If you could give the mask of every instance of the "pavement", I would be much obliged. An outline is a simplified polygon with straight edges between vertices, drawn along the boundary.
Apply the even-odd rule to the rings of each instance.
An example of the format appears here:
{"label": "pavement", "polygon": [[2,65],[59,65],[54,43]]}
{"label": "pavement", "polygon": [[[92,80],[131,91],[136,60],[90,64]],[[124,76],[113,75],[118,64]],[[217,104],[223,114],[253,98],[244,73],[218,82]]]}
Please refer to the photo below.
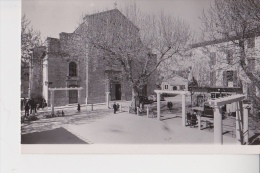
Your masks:
{"label": "pavement", "polygon": [[[93,112],[89,105],[83,106],[80,113],[76,111],[77,107],[72,105],[65,107],[54,108],[57,110],[55,111],[62,110],[65,112],[65,117],[44,118],[44,114],[49,113],[49,110],[42,110],[37,113],[38,120],[34,121],[26,121],[21,124],[21,143],[24,144],[180,144],[185,145],[208,144],[214,144],[214,128],[206,128],[206,121],[213,122],[213,118],[202,117],[201,130],[199,130],[197,126],[195,128],[185,127],[181,126],[181,97],[177,96],[173,98],[167,98],[166,101],[162,102],[162,116],[160,121],[158,121],[151,111],[148,119],[146,113],[138,115],[128,113],[128,106],[130,102],[120,102],[124,109],[114,114],[112,109],[108,109],[105,104],[96,104],[93,108]],[[236,144],[235,129],[235,117],[226,117],[223,121],[223,144],[225,145]],[[259,140],[260,134],[255,125],[255,129],[250,129],[250,141],[254,144],[260,145]],[[169,111],[166,107],[167,101],[173,101],[173,109]],[[156,102],[149,106],[152,107],[156,107]]]}
{"label": "pavement", "polygon": [[[183,127],[181,124],[181,116],[179,115],[174,116],[165,120],[159,121],[155,118],[148,118],[145,116],[139,116],[122,112],[124,113],[111,114],[93,123],[86,125],[76,125],[70,124],[66,126],[66,129],[74,134],[80,134],[81,138],[89,143],[94,144],[182,144],[186,145],[203,144],[213,144],[214,140],[213,137],[213,133],[206,131],[196,129],[198,128]],[[224,136],[224,144],[235,144],[236,142],[235,138]]]}

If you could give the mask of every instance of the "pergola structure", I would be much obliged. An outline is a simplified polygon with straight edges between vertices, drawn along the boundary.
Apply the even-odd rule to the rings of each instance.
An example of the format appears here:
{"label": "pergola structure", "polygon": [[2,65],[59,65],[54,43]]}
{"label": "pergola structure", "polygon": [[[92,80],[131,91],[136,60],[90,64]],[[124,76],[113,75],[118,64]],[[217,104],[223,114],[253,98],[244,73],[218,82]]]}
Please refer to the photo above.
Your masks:
{"label": "pergola structure", "polygon": [[160,95],[164,93],[175,94],[182,95],[182,125],[185,126],[186,126],[186,93],[187,95],[188,91],[176,91],[160,90],[155,90],[155,91],[157,94],[157,118],[159,121],[161,116],[160,109],[161,104],[160,101],[160,97],[161,99]]}
{"label": "pergola structure", "polygon": [[48,90],[50,91],[51,95],[51,115],[54,115],[54,91],[63,91],[74,90],[78,90],[78,102],[79,102],[81,95],[80,90],[84,89],[81,87],[73,87],[69,88],[65,87],[66,88],[49,88]]}
{"label": "pergola structure", "polygon": [[[214,108],[214,143],[222,145],[223,144],[222,123],[222,106],[226,105],[227,104],[236,103],[236,133],[237,143],[240,144],[248,144],[249,137],[248,124],[248,107],[249,107],[248,103],[242,103],[242,99],[243,101],[245,97],[245,95],[241,94],[236,94],[230,96],[217,98],[215,99],[209,99],[208,101],[210,105],[210,106]],[[176,91],[158,90],[154,90],[157,94],[157,118],[159,121],[161,116],[160,109],[160,95],[164,93],[179,94],[183,95],[182,96],[182,125],[186,127],[186,94],[190,91]],[[224,91],[234,92],[237,89],[231,89],[227,90],[225,89]],[[201,90],[201,88],[198,89]]]}
{"label": "pergola structure", "polygon": [[244,103],[243,105],[242,101],[245,97],[244,95],[240,94],[230,96],[216,99],[212,99],[208,100],[209,104],[214,108],[214,143],[222,145],[223,144],[222,125],[222,111],[221,107],[227,104],[236,103],[236,136],[238,144],[248,144],[248,135],[249,137],[248,128],[248,104]]}

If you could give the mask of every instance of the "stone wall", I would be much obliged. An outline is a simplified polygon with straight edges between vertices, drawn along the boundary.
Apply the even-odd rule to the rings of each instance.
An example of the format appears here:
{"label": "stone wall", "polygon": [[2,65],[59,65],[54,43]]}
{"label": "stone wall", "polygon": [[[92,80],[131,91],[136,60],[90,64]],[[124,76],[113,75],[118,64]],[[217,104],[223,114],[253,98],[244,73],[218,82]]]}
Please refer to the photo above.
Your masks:
{"label": "stone wall", "polygon": [[[63,88],[68,87],[71,85],[76,85],[77,87],[81,87],[85,88],[81,91],[81,97],[79,99],[80,104],[85,103],[86,93],[86,69],[85,48],[84,43],[81,38],[77,34],[65,33],[61,33],[59,39],[48,38],[47,50],[48,62],[48,76],[49,88]],[[57,106],[65,105],[69,104],[69,91],[55,91],[55,101],[54,105]],[[69,63],[74,61],[77,65],[77,76],[73,77],[69,77]],[[48,97],[48,103],[50,103],[50,91]]]}
{"label": "stone wall", "polygon": [[45,54],[45,49],[47,49],[43,46],[35,48],[34,47],[32,58],[29,69],[29,97],[37,100],[41,98],[42,96],[42,85],[43,87],[42,72],[43,68],[42,67],[42,59]]}

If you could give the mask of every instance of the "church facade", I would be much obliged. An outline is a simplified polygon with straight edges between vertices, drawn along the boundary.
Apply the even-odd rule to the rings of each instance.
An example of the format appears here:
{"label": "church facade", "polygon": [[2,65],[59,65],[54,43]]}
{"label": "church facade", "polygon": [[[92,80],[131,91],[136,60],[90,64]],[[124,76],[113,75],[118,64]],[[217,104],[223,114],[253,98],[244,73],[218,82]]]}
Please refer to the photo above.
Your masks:
{"label": "church facade", "polygon": [[[94,20],[104,21],[119,18],[123,20],[115,20],[114,28],[120,26],[124,32],[131,28],[131,31],[126,32],[133,34],[133,37],[139,37],[139,29],[130,22],[119,10],[115,9],[86,16],[83,23],[72,33],[60,33],[58,38],[47,38],[44,47],[35,49],[33,55],[33,60],[37,60],[42,63],[39,65],[34,65],[30,75],[30,97],[36,97],[40,95],[49,103],[51,98],[49,88],[59,88],[82,87],[81,91],[76,90],[58,91],[54,91],[54,106],[60,106],[70,104],[79,103],[83,104],[90,103],[101,103],[106,101],[106,92],[110,92],[110,100],[132,100],[132,90],[130,84],[125,78],[119,79],[120,74],[124,71],[118,63],[108,64],[105,58],[106,54],[94,46],[91,45],[86,42],[86,36],[98,34],[102,34],[103,28],[100,30],[101,26],[95,30],[91,30],[89,29]],[[156,87],[156,71],[149,79],[144,88],[138,93],[141,95],[146,95],[153,94],[154,90]],[[38,80],[42,82],[34,82]]]}

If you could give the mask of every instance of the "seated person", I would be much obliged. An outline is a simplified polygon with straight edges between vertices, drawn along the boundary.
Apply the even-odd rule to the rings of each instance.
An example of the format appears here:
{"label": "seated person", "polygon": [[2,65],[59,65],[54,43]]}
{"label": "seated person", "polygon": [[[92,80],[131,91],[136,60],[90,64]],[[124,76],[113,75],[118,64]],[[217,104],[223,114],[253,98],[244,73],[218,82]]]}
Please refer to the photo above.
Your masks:
{"label": "seated person", "polygon": [[189,126],[191,124],[190,120],[191,122],[191,113],[189,111],[187,114],[187,122]]}
{"label": "seated person", "polygon": [[195,126],[197,122],[197,117],[195,111],[193,114],[192,112],[191,119],[191,125]]}

